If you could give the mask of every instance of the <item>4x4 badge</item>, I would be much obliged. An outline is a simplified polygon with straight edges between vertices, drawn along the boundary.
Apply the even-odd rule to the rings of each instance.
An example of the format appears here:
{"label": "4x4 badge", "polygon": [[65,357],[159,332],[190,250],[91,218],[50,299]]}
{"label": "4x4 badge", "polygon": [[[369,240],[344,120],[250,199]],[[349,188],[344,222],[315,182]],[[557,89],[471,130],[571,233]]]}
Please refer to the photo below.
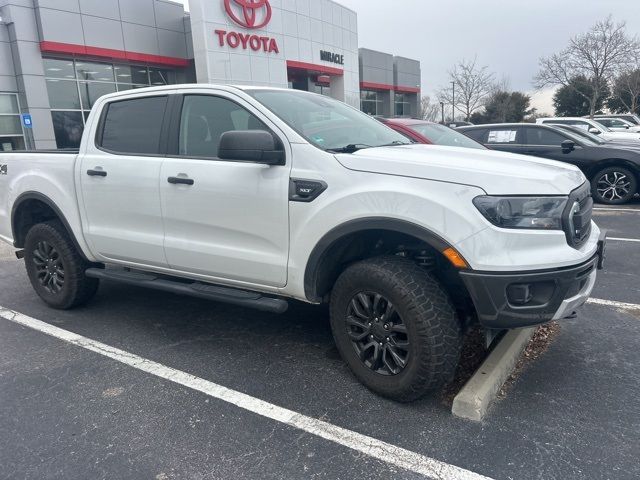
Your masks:
{"label": "4x4 badge", "polygon": [[7,175],[7,166],[6,164],[4,165],[0,165],[0,175]]}

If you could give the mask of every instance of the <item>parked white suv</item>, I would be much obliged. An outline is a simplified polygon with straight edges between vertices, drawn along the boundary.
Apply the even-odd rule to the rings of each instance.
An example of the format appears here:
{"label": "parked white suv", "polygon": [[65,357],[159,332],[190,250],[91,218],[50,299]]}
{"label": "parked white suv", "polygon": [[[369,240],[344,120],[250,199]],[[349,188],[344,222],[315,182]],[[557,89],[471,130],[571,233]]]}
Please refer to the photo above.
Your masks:
{"label": "parked white suv", "polygon": [[604,140],[627,141],[635,143],[640,142],[640,133],[632,132],[628,131],[624,132],[614,132],[602,124],[594,120],[577,117],[549,117],[545,118],[540,118],[536,120],[536,123],[541,124],[550,124],[567,125],[581,128],[591,133],[599,136]]}
{"label": "parked white suv", "polygon": [[330,302],[332,330],[340,353],[356,375],[368,388],[392,398],[408,402],[451,379],[458,363],[463,331],[476,321],[490,329],[516,328],[568,317],[588,299],[603,261],[604,237],[592,220],[590,185],[578,168],[551,161],[484,150],[408,144],[406,138],[352,107],[320,95],[284,89],[203,85],[185,85],[133,90],[99,98],[87,120],[79,152],[0,153],[0,237],[18,248],[35,291],[50,307],[68,309],[90,300],[102,279],[282,313],[290,298],[317,304]]}

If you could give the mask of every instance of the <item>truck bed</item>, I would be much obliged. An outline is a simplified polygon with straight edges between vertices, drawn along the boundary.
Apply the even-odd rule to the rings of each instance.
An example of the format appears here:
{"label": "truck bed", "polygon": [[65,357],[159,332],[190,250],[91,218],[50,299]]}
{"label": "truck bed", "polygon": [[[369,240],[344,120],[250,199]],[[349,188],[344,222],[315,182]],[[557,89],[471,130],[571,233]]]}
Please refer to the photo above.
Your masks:
{"label": "truck bed", "polygon": [[36,150],[34,151],[17,151],[0,153],[0,240],[11,243],[13,239],[11,221],[13,208],[19,195],[43,195],[60,208],[68,212],[77,212],[77,207],[74,174],[75,161],[79,150]]}

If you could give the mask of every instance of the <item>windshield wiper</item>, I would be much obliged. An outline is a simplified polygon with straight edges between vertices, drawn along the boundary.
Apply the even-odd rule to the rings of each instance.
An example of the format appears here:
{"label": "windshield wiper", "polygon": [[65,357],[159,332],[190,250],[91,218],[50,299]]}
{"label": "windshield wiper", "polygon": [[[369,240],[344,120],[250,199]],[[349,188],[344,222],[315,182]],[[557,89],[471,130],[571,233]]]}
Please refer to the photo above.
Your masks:
{"label": "windshield wiper", "polygon": [[398,146],[405,145],[410,145],[417,142],[412,141],[408,142],[404,142],[396,140],[392,142],[387,144],[379,145],[376,147]]}
{"label": "windshield wiper", "polygon": [[353,153],[365,148],[373,148],[373,146],[365,144],[349,144],[343,147],[326,149],[326,151],[334,153]]}
{"label": "windshield wiper", "polygon": [[371,148],[385,147],[389,146],[410,145],[412,142],[404,142],[396,140],[390,143],[381,145],[374,146],[366,144],[350,144],[343,147],[327,149],[328,152],[337,153],[354,153],[362,149]]}

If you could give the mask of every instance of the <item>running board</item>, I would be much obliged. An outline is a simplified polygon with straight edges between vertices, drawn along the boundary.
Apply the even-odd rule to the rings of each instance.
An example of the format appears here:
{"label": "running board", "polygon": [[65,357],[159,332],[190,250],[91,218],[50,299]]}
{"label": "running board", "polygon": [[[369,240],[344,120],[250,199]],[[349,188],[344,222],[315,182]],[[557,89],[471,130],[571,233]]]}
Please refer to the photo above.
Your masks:
{"label": "running board", "polygon": [[198,282],[187,283],[170,279],[149,273],[95,268],[86,269],[86,276],[93,278],[117,281],[126,284],[159,290],[167,292],[252,308],[263,311],[275,313],[284,313],[288,308],[288,301],[281,299],[266,297],[259,293]]}

